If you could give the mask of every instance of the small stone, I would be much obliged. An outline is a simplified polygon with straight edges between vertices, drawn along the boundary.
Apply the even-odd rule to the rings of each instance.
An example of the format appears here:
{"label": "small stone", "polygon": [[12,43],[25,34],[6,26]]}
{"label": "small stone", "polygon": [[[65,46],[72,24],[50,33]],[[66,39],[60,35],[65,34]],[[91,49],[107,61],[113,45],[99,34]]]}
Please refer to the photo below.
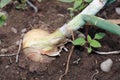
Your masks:
{"label": "small stone", "polygon": [[4,26],[8,25],[6,24],[8,23],[4,23]]}
{"label": "small stone", "polygon": [[1,48],[1,53],[5,53],[9,51],[8,50],[4,48],[2,50]]}
{"label": "small stone", "polygon": [[24,33],[28,30],[25,28],[21,30],[21,33]]}
{"label": "small stone", "polygon": [[63,66],[67,65],[65,64],[67,63],[63,63]]}
{"label": "small stone", "polygon": [[8,69],[9,67],[9,65],[7,65],[6,64],[5,69]]}
{"label": "small stone", "polygon": [[110,58],[106,60],[100,64],[100,66],[101,70],[105,72],[109,72],[110,71],[113,64],[112,58],[111,60]]}
{"label": "small stone", "polygon": [[14,43],[17,45],[19,45],[20,41],[19,40]]}
{"label": "small stone", "polygon": [[116,13],[120,15],[120,7],[116,7],[118,8],[115,8]]}
{"label": "small stone", "polygon": [[116,61],[120,61],[120,57],[119,59],[116,59]]}
{"label": "small stone", "polygon": [[12,26],[11,31],[16,34],[17,33],[17,29],[13,27]]}
{"label": "small stone", "polygon": [[35,78],[35,80],[39,80],[39,78]]}
{"label": "small stone", "polygon": [[63,17],[64,17],[66,16],[62,14],[58,14],[58,16]]}
{"label": "small stone", "polygon": [[63,71],[61,70],[58,72],[63,73]]}
{"label": "small stone", "polygon": [[18,71],[15,73],[19,74],[21,72]]}
{"label": "small stone", "polygon": [[120,58],[117,60],[120,61]]}

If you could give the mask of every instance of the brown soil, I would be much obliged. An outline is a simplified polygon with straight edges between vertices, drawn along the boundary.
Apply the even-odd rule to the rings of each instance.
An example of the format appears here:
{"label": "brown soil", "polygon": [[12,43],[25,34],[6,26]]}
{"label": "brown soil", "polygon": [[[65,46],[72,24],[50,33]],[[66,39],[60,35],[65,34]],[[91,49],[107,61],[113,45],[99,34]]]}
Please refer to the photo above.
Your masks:
{"label": "brown soil", "polygon": [[[53,0],[47,1],[49,0],[43,0],[43,2],[39,3],[35,2],[36,0],[32,2],[38,7],[39,11],[39,12],[35,14],[33,10],[30,7],[26,10],[17,10],[14,8],[16,7],[11,4],[7,6],[4,10],[8,12],[8,18],[5,26],[0,28],[0,41],[1,39],[0,50],[7,49],[9,50],[7,51],[1,51],[1,54],[9,54],[16,53],[19,46],[15,46],[17,41],[19,41],[23,33],[24,32],[20,32],[24,29],[27,29],[27,31],[34,28],[40,28],[52,32],[63,25],[65,23],[69,20],[70,20],[69,13],[66,8],[70,7],[70,5],[65,3],[61,3],[57,1]],[[61,56],[56,58],[54,61],[48,64],[35,63],[26,58],[21,49],[19,57],[19,62],[15,64],[15,56],[9,57],[0,57],[0,80],[58,80],[60,76],[60,75],[64,73],[68,55],[69,55],[69,52],[62,51]],[[61,79],[64,80],[91,80],[92,77],[95,72],[96,74],[96,69],[100,72],[94,76],[95,80],[120,80],[120,55],[99,55],[94,53],[88,54],[85,51],[81,50],[81,47],[75,47],[74,51],[71,58],[69,68],[68,74]],[[109,51],[120,50],[120,37],[111,33],[104,31],[106,33],[106,37],[101,41],[103,47],[97,50],[101,51]],[[120,15],[115,14],[115,9],[118,5],[120,8],[120,3],[116,2],[107,7],[106,7],[97,14],[98,16],[109,19],[116,19],[120,18]],[[114,61],[111,71],[107,73],[101,71],[100,67],[100,63],[109,58],[110,58]],[[92,27],[90,31],[92,34],[103,30],[93,27]],[[70,50],[71,45],[70,43],[65,46]],[[10,29],[14,27],[17,31],[17,33],[14,33],[14,30]],[[79,59],[81,60],[77,63],[79,64],[73,62]]]}

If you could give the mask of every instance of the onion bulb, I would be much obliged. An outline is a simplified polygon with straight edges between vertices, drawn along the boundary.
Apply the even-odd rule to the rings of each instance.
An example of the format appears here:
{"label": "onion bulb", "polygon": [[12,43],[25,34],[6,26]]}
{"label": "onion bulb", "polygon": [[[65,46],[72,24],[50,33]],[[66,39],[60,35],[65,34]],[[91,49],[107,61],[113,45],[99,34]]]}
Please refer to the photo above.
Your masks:
{"label": "onion bulb", "polygon": [[59,30],[58,30],[55,32],[51,34],[46,31],[39,29],[35,29],[31,30],[24,35],[23,42],[23,50],[25,55],[32,60],[38,62],[49,62],[54,59],[56,58],[50,57],[48,56],[55,56],[59,55],[59,53],[58,46],[57,46],[64,36],[61,34]]}

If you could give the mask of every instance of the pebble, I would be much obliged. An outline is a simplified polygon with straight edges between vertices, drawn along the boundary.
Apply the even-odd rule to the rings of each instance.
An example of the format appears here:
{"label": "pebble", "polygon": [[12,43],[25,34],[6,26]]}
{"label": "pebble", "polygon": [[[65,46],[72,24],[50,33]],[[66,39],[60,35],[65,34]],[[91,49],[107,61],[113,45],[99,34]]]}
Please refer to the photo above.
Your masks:
{"label": "pebble", "polygon": [[19,45],[20,41],[19,40],[15,42],[15,45]]}
{"label": "pebble", "polygon": [[100,67],[103,72],[109,72],[110,71],[113,64],[112,58],[111,60],[110,58],[104,61],[100,64]]}
{"label": "pebble", "polygon": [[24,33],[28,30],[25,28],[21,30],[21,33]]}
{"label": "pebble", "polygon": [[2,50],[1,48],[1,53],[5,53],[9,51],[8,50],[4,48]]}
{"label": "pebble", "polygon": [[116,13],[120,15],[120,7],[116,7],[115,9]]}
{"label": "pebble", "polygon": [[12,26],[11,31],[16,34],[17,33],[17,29],[13,27]]}
{"label": "pebble", "polygon": [[116,61],[120,61],[120,57],[119,59],[116,59]]}
{"label": "pebble", "polygon": [[6,64],[5,69],[7,69],[11,66],[7,65]]}

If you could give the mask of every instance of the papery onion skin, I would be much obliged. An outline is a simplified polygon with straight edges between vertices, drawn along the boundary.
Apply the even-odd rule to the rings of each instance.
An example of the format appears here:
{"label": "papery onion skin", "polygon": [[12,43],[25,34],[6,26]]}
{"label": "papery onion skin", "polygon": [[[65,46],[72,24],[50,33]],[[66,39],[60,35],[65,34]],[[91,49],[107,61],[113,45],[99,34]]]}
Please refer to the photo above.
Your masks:
{"label": "papery onion skin", "polygon": [[31,30],[24,35],[23,42],[23,50],[25,55],[32,60],[36,62],[49,62],[54,59],[56,58],[50,57],[48,56],[55,56],[59,55],[58,47],[57,45],[63,40],[65,36],[58,30],[55,32],[51,34],[43,30],[39,29],[35,29]]}
{"label": "papery onion skin", "polygon": [[30,59],[33,61],[38,62],[44,63],[48,63],[55,59],[55,58],[47,56],[48,55],[42,55],[39,50],[38,52],[36,49],[32,48],[26,48],[23,50],[25,55]]}
{"label": "papery onion skin", "polygon": [[40,39],[42,39],[50,34],[46,31],[39,29],[33,29],[29,31],[24,35],[23,42],[23,48],[29,47],[34,44],[38,43]]}

